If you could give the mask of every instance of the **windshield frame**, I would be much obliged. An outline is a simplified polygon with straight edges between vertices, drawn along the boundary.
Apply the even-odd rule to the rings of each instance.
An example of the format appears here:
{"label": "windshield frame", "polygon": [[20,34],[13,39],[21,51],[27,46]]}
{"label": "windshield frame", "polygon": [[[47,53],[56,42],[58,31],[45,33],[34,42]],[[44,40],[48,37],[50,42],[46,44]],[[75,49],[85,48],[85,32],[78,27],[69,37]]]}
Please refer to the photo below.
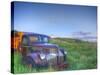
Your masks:
{"label": "windshield frame", "polygon": [[[30,35],[29,37],[29,41],[32,43],[48,43],[50,39],[48,36],[36,35]],[[31,41],[30,37],[36,37],[38,40],[34,42]],[[46,39],[46,40],[45,41],[45,39]]]}

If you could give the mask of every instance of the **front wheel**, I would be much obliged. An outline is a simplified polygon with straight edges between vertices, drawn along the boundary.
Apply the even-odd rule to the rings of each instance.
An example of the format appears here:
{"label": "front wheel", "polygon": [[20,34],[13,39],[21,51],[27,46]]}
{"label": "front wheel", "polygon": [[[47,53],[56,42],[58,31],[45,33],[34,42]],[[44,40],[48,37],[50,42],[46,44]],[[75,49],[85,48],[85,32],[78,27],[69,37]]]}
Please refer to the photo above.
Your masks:
{"label": "front wheel", "polygon": [[30,67],[35,67],[36,65],[34,61],[30,56],[27,56],[22,58],[22,63]]}

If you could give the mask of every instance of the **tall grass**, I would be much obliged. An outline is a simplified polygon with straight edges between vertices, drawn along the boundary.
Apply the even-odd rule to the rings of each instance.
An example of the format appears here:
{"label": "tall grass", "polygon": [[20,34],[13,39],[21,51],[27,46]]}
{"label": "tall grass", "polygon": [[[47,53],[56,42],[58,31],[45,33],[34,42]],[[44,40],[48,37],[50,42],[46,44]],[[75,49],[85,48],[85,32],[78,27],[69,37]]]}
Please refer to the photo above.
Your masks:
{"label": "tall grass", "polygon": [[67,69],[68,70],[74,70],[89,69],[93,69],[97,68],[97,48],[96,43],[80,41],[80,40],[71,39],[55,38],[57,39],[53,39],[52,42],[53,43],[58,44],[58,45],[66,50],[68,54],[67,57],[67,59],[69,66]]}
{"label": "tall grass", "polygon": [[32,68],[28,67],[30,66],[24,65],[22,63],[21,57],[22,59],[21,54],[22,53],[16,52],[14,52],[14,71],[15,75],[17,73],[26,73],[39,72],[46,72],[50,71],[48,72],[53,71],[55,70],[50,66],[48,68],[42,67],[40,67],[38,68],[39,67],[35,68],[34,67]]}

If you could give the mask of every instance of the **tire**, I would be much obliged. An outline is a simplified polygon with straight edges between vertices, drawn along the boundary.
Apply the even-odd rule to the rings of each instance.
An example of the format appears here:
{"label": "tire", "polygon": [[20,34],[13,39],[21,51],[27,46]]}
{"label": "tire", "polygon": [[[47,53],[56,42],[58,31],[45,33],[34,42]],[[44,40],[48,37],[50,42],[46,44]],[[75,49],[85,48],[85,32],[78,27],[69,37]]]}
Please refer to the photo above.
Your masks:
{"label": "tire", "polygon": [[30,66],[35,67],[36,67],[36,65],[34,61],[30,56],[27,56],[22,58],[23,60],[22,59],[23,63],[24,64],[28,66],[32,65]]}

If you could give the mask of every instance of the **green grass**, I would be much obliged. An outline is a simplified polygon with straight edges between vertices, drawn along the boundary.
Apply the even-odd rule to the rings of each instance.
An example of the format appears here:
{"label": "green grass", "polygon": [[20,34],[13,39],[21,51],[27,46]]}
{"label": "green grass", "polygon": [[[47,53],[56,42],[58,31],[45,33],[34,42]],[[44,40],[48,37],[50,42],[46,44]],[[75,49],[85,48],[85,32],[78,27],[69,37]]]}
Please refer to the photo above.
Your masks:
{"label": "green grass", "polygon": [[22,73],[26,73],[39,72],[46,72],[55,71],[50,65],[49,68],[39,68],[41,67],[37,68],[30,68],[26,65],[21,64],[21,58],[22,58],[20,53],[18,52],[14,52],[14,72],[15,74]]}
{"label": "green grass", "polygon": [[85,42],[83,41],[73,39],[55,38],[57,39],[53,39],[52,42],[53,43],[57,44],[61,47],[63,48],[68,52],[67,59],[69,66],[67,69],[68,70],[74,70],[89,69],[93,69],[97,68],[97,48],[96,43]]}
{"label": "green grass", "polygon": [[[76,70],[91,69],[96,69],[97,67],[97,47],[96,43],[85,42],[83,41],[73,39],[59,38],[55,38],[54,40],[53,38],[51,42],[50,40],[50,42],[58,45],[66,50],[68,54],[67,55],[67,60],[68,64],[69,64],[67,68],[63,70]],[[39,72],[44,72],[57,71],[51,67],[47,68],[30,68],[27,66],[21,64],[21,54],[16,52],[14,54],[14,73],[24,73]]]}

